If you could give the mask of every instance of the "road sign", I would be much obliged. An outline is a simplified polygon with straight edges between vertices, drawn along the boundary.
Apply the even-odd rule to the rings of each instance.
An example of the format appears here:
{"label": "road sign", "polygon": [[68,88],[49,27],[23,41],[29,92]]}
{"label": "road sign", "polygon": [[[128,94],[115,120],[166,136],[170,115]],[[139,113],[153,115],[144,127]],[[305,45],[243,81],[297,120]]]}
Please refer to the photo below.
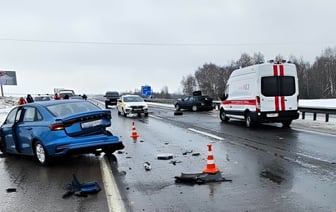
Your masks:
{"label": "road sign", "polygon": [[142,86],[141,89],[141,95],[144,97],[148,98],[152,96],[152,91],[151,86],[145,85],[146,86]]}

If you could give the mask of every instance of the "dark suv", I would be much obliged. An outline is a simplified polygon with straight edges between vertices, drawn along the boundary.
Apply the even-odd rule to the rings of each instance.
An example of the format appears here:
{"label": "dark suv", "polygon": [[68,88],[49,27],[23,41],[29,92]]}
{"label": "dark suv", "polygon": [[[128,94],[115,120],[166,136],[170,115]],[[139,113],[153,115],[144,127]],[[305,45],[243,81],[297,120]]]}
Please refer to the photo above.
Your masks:
{"label": "dark suv", "polygon": [[117,105],[117,101],[119,97],[119,93],[115,91],[107,91],[105,95],[104,94],[105,100],[105,108],[108,108],[109,105]]}
{"label": "dark suv", "polygon": [[175,103],[175,108],[176,110],[185,109],[195,111],[204,110],[209,111],[213,109],[213,100],[211,97],[204,95],[197,95],[198,93],[195,96],[195,94],[192,96],[187,96],[181,99],[178,99]]}

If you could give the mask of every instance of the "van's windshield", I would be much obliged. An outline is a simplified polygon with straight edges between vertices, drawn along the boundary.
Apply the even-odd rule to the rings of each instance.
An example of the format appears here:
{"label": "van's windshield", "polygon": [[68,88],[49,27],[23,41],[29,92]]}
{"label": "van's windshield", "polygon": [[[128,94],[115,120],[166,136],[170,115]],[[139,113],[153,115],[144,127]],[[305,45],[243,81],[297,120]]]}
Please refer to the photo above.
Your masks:
{"label": "van's windshield", "polygon": [[272,76],[268,77],[262,77],[261,82],[261,92],[264,96],[268,97],[273,96],[291,96],[295,94],[295,78],[292,76],[281,76],[273,77],[275,76]]}

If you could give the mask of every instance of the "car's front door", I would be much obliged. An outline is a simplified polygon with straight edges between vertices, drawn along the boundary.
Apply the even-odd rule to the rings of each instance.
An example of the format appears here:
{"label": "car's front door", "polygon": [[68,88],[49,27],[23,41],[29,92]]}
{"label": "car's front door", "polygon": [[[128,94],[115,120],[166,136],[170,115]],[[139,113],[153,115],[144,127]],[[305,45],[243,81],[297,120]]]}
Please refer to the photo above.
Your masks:
{"label": "car's front door", "polygon": [[15,153],[19,152],[20,147],[16,134],[16,130],[17,124],[20,119],[22,111],[22,107],[19,107],[15,108],[9,112],[7,117],[3,125],[2,126],[2,131],[5,138],[6,146],[6,151],[10,153]]}

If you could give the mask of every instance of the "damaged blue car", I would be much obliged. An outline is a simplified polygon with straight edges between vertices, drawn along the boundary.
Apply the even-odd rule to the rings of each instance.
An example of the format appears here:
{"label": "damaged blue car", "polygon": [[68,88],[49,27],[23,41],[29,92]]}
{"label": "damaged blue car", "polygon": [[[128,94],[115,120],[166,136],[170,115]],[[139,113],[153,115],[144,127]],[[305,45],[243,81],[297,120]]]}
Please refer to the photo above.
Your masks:
{"label": "damaged blue car", "polygon": [[53,100],[49,101],[38,102],[15,106],[8,114],[0,129],[0,149],[4,155],[9,154],[15,154],[35,156],[39,163],[46,165],[53,159],[75,154],[83,154],[92,153],[99,155],[102,151],[106,154],[112,154],[113,152],[124,148],[123,144],[118,137],[113,135],[107,128],[111,126],[111,111],[102,109],[89,101],[79,100]]}

